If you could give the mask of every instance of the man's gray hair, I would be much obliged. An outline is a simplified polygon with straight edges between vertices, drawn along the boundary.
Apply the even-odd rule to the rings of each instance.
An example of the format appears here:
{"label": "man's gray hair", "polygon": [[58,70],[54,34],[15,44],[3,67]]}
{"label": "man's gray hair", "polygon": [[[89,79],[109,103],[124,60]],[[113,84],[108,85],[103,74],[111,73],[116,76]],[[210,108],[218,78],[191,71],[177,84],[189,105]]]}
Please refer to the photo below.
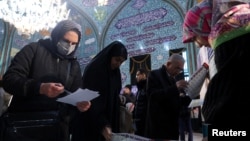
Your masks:
{"label": "man's gray hair", "polygon": [[179,61],[184,62],[185,62],[185,60],[182,55],[178,54],[173,54],[169,57],[168,61],[171,62]]}

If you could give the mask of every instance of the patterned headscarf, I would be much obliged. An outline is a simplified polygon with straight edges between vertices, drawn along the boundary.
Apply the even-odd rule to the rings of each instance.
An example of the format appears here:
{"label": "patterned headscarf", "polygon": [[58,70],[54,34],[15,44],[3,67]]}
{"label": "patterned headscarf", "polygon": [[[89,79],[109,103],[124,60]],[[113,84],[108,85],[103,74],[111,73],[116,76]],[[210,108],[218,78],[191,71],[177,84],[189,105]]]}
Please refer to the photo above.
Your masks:
{"label": "patterned headscarf", "polygon": [[219,18],[213,18],[216,19],[216,20],[214,25],[209,36],[209,42],[211,46],[215,49],[217,47],[221,44],[232,39],[250,32],[250,5],[247,3],[238,3],[238,4],[234,2],[235,6],[234,4],[233,6],[231,1],[223,3],[216,3],[219,5],[215,6],[220,9],[220,10],[226,7],[228,7],[227,11],[221,11],[219,12],[224,14]]}
{"label": "patterned headscarf", "polygon": [[198,35],[199,36],[203,37],[206,41],[208,40],[208,36],[211,30],[211,25],[212,12],[212,8],[210,2],[204,1],[198,4],[193,7],[186,13],[183,25],[183,43],[193,42],[193,38]]}

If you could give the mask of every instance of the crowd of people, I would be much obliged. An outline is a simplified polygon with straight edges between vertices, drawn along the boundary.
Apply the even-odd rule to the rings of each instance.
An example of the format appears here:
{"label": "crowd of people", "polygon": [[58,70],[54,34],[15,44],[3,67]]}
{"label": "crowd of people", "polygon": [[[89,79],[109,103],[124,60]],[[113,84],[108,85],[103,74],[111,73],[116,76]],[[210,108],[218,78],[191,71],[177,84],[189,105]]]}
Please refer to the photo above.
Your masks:
{"label": "crowd of people", "polygon": [[[7,92],[13,95],[12,101],[7,111],[3,113],[0,119],[0,140],[9,141],[18,141],[22,140],[31,141],[79,141],[83,140],[104,141],[111,141],[113,133],[119,133],[121,129],[121,106],[125,107],[131,115],[133,129],[127,132],[140,136],[157,140],[185,140],[185,133],[189,132],[188,141],[193,141],[189,103],[192,101],[185,91],[189,84],[185,79],[177,79],[176,77],[183,72],[185,60],[181,54],[171,54],[163,65],[156,69],[148,71],[140,67],[136,73],[136,93],[132,93],[132,83],[122,87],[122,82],[120,66],[128,57],[128,53],[124,44],[119,41],[114,41],[102,49],[87,65],[82,75],[75,53],[80,43],[82,36],[81,26],[72,20],[63,20],[57,24],[51,33],[51,38],[43,39],[25,45],[13,58],[1,81],[1,87]],[[204,47],[213,49],[215,66],[217,71],[213,77],[209,77],[209,82],[202,107],[202,114],[205,123],[215,127],[232,128],[236,130],[247,130],[249,116],[246,112],[250,102],[244,95],[248,84],[241,80],[250,78],[249,73],[243,73],[243,69],[248,63],[247,57],[249,53],[248,40],[250,29],[250,4],[244,0],[204,0],[187,11],[183,24],[183,43],[194,43],[200,48]],[[100,96],[90,101],[79,101],[75,106],[55,101],[59,98],[77,90],[79,88],[88,89],[99,92]],[[16,124],[22,120],[26,121],[41,121],[48,118],[47,126],[41,126],[24,131],[29,125]],[[25,128],[16,130],[15,126],[25,126]],[[46,122],[36,122],[37,126]],[[32,129],[32,133],[27,131]]]}

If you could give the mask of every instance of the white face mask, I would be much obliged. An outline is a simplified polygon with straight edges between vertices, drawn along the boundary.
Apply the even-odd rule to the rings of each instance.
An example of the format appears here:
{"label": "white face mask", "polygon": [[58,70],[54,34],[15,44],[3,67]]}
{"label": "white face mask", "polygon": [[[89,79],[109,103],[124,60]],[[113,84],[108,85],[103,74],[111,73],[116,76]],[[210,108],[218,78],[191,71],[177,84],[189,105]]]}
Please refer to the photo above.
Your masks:
{"label": "white face mask", "polygon": [[71,44],[63,40],[60,40],[57,44],[57,51],[62,55],[68,55],[74,51],[76,46],[77,45],[69,45]]}

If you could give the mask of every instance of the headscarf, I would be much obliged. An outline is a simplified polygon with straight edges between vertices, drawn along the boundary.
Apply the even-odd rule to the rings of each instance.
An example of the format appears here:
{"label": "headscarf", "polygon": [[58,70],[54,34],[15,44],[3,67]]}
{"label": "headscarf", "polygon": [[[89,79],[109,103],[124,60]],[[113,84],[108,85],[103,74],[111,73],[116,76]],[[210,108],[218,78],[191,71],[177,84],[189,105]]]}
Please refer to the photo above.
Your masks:
{"label": "headscarf", "polygon": [[111,43],[97,54],[91,61],[89,64],[95,64],[91,66],[94,67],[98,67],[98,66],[103,64],[105,62],[107,65],[110,64],[111,60],[112,57],[117,56],[122,56],[126,61],[127,59],[127,54],[128,56],[127,50],[123,43],[122,43],[118,41],[115,41]]}
{"label": "headscarf", "polygon": [[220,2],[215,3],[214,8],[216,9],[213,9],[219,13],[213,15],[214,23],[215,23],[213,27],[209,36],[209,42],[210,44],[214,49],[223,43],[230,40],[250,32],[250,8],[249,3],[244,3],[245,0],[240,1],[236,0],[232,1],[228,0],[227,2],[224,0],[225,1],[218,3]]}
{"label": "headscarf", "polygon": [[236,5],[245,3],[249,3],[249,0],[210,0],[213,6],[212,20],[211,25],[214,26],[218,20],[222,17],[223,14],[233,6]]}
{"label": "headscarf", "polygon": [[64,21],[60,21],[55,27],[52,31],[51,36],[53,46],[56,46],[59,40],[62,39],[66,32],[71,31],[71,30],[76,31],[79,37],[78,39],[78,43],[76,44],[76,48],[77,48],[79,44],[81,39],[81,35],[82,33],[81,26],[73,21],[69,20],[62,20]]}
{"label": "headscarf", "polygon": [[183,25],[183,40],[182,38],[183,43],[185,43],[192,42],[194,37],[198,35],[205,39],[207,42],[209,33],[210,33],[211,27],[212,9],[211,3],[207,1],[204,1],[196,5],[187,11],[187,13],[186,13]]}

